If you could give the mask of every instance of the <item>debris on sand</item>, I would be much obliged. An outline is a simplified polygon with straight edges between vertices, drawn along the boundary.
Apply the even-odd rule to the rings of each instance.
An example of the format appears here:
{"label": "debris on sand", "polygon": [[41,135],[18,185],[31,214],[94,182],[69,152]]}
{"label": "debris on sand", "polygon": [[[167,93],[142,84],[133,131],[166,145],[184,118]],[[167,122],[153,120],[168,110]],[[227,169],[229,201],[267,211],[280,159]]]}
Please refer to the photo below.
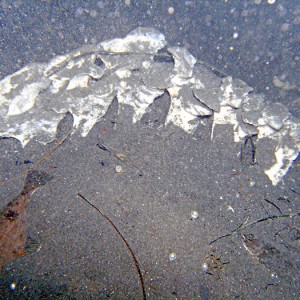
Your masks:
{"label": "debris on sand", "polygon": [[32,63],[0,81],[0,136],[17,138],[24,146],[34,137],[43,144],[54,140],[58,124],[68,111],[74,118],[74,129],[78,129],[84,138],[92,128],[106,113],[112,102],[116,97],[121,114],[126,105],[133,109],[132,123],[139,122],[146,111],[156,98],[168,92],[170,98],[170,108],[165,120],[165,125],[172,124],[191,134],[195,131],[202,118],[213,118],[211,137],[213,139],[216,126],[232,125],[235,142],[241,142],[248,136],[256,136],[258,145],[263,140],[268,139],[272,141],[271,158],[266,163],[264,171],[274,186],[278,184],[285,175],[298,155],[300,147],[300,121],[291,115],[283,104],[267,102],[262,95],[254,93],[252,88],[242,81],[228,76],[221,77],[195,58],[186,48],[176,47],[168,47],[164,35],[155,29],[147,28],[136,28],[124,38],[118,38],[91,45],[86,45],[69,53],[55,57],[47,63]]}
{"label": "debris on sand", "polygon": [[37,188],[46,184],[52,177],[48,173],[31,170],[25,178],[25,183],[23,188],[19,195],[12,200],[6,206],[0,213],[0,271],[5,264],[26,253],[28,239],[25,231],[26,219],[26,209],[31,196]]}

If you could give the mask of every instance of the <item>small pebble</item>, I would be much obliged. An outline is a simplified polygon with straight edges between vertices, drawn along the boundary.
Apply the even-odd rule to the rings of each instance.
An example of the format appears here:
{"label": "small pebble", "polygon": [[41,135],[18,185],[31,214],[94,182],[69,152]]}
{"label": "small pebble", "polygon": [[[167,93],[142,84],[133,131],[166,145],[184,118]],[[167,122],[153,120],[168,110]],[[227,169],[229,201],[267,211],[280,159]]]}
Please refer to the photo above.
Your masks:
{"label": "small pebble", "polygon": [[271,276],[272,280],[273,279],[279,278],[278,277],[276,273],[272,273]]}
{"label": "small pebble", "polygon": [[191,215],[192,220],[194,220],[198,218],[199,218],[199,213],[197,211],[193,211],[192,210]]}
{"label": "small pebble", "polygon": [[95,10],[91,10],[90,13],[89,13],[92,18],[96,18],[97,16],[97,11]]}
{"label": "small pebble", "polygon": [[176,258],[176,253],[170,253],[169,255],[169,259],[170,261],[174,261]]}
{"label": "small pebble", "polygon": [[118,164],[115,168],[115,172],[118,173],[123,173],[124,171],[123,167],[119,165]]}
{"label": "small pebble", "polygon": [[82,7],[78,7],[75,12],[75,17],[78,17],[82,15],[84,11]]}
{"label": "small pebble", "polygon": [[204,272],[208,272],[208,264],[207,263],[203,263],[202,267],[203,271]]}
{"label": "small pebble", "polygon": [[173,7],[169,7],[168,10],[168,12],[171,16],[174,12],[174,8]]}
{"label": "small pebble", "polygon": [[256,182],[252,180],[249,182],[249,186],[252,187],[254,187],[256,184]]}

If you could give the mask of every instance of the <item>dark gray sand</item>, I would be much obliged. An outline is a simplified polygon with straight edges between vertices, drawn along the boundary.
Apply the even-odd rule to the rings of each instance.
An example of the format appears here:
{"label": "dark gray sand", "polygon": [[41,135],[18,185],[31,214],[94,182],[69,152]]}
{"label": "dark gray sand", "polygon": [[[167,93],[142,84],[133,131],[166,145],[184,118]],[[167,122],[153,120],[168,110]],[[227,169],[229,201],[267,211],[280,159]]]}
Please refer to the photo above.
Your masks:
{"label": "dark gray sand", "polygon": [[[27,228],[31,241],[28,253],[6,265],[0,274],[0,298],[8,299],[143,299],[142,288],[132,256],[113,227],[93,208],[78,196],[79,192],[110,218],[126,239],[139,262],[148,299],[299,299],[299,215],[299,161],[296,161],[282,182],[274,187],[263,171],[264,162],[270,158],[268,141],[256,149],[256,164],[252,163],[251,149],[245,147],[243,161],[239,157],[242,144],[233,142],[232,126],[217,126],[211,141],[211,121],[208,117],[192,136],[172,125],[162,127],[169,105],[169,98],[165,96],[155,101],[139,123],[131,124],[132,111],[127,110],[118,116],[116,101],[110,108],[107,114],[84,139],[78,132],[68,137],[49,157],[36,167],[52,175],[53,179],[34,193],[28,207]],[[1,1],[1,74],[5,77],[31,61],[47,61],[54,55],[65,53],[84,44],[123,36],[138,26],[151,26],[163,32],[171,45],[186,45],[194,56],[237,78],[241,78],[258,92],[264,92],[268,100],[284,103],[296,116],[299,112],[299,93],[296,88],[289,90],[273,87],[274,76],[287,75],[285,81],[295,85],[299,80],[299,58],[296,57],[299,15],[294,1],[276,1],[274,5],[262,1],[226,3],[183,1],[176,5],[171,2],[133,2],[128,7],[124,2],[40,1]],[[16,139],[1,139],[0,143],[1,155],[1,181],[19,174],[36,162],[54,146],[54,142],[45,146],[33,140],[23,149]],[[22,187],[22,177],[1,186],[1,206],[5,204],[19,193]],[[58,139],[65,137],[72,126],[72,117],[68,114],[59,126]],[[191,211],[199,212],[199,218],[191,220]],[[167,13],[170,6],[175,7],[174,15]],[[112,151],[101,150],[97,144],[104,145]],[[169,260],[170,253],[176,253],[176,260]],[[124,154],[127,160],[120,160],[116,154]],[[240,34],[237,39],[231,38],[236,31]],[[122,167],[121,173],[116,172],[116,166]]]}

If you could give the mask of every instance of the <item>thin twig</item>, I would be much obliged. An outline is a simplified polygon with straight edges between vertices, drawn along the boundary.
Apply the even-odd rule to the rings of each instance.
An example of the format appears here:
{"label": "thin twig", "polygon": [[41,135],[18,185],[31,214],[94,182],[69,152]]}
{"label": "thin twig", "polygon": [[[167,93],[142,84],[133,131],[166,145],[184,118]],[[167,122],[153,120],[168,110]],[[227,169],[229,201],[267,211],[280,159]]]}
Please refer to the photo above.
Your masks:
{"label": "thin twig", "polygon": [[290,218],[298,216],[300,216],[300,212],[298,212],[293,214],[277,215],[268,216],[264,218],[262,218],[246,225],[241,228],[241,229],[245,229],[246,228],[262,222],[269,220],[284,218]]}
{"label": "thin twig", "polygon": [[280,213],[281,215],[282,213],[282,212],[280,208],[275,204],[266,198],[264,198],[265,201],[275,207]]}
{"label": "thin twig", "polygon": [[245,221],[241,224],[235,229],[230,232],[230,233],[220,236],[219,237],[215,239],[210,242],[209,241],[209,245],[210,245],[221,239],[232,235],[243,227],[247,222],[249,218],[248,216],[246,220],[247,221]]}
{"label": "thin twig", "polygon": [[280,215],[276,215],[268,216],[264,218],[259,219],[251,223],[247,224],[246,224],[248,220],[249,216],[247,219],[247,220],[229,233],[218,237],[210,242],[209,241],[209,245],[210,245],[221,239],[232,235],[236,232],[240,231],[244,229],[262,222],[275,219],[286,218],[291,218],[296,216],[300,216],[300,212],[297,212],[299,213]]}
{"label": "thin twig", "polygon": [[23,175],[28,175],[29,172],[36,168],[36,166],[37,166],[44,161],[49,158],[49,157],[59,146],[63,144],[66,139],[70,136],[73,130],[72,128],[66,135],[65,137],[58,141],[56,143],[51,149],[44,154],[42,156],[38,161],[33,164],[28,168],[24,171],[12,177],[5,181],[0,182],[0,186],[4,185],[5,184],[18,178]]}
{"label": "thin twig", "polygon": [[143,299],[146,300],[146,294],[145,290],[144,281],[139,265],[138,261],[134,253],[129,244],[125,238],[116,226],[107,215],[104,214],[101,210],[88,200],[80,193],[78,193],[78,196],[82,198],[85,201],[98,212],[100,213],[103,218],[105,218],[114,229],[121,238],[125,244],[131,255],[134,261],[135,266],[137,270],[141,284],[143,295]]}

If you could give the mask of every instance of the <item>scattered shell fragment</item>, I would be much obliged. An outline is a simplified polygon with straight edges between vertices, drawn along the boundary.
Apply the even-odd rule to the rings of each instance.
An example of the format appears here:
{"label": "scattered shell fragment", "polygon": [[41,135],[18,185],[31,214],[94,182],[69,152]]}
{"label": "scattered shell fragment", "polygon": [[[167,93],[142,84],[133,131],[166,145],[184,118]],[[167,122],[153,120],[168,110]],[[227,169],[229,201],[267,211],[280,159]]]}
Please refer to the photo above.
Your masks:
{"label": "scattered shell fragment", "polygon": [[289,113],[287,108],[283,105],[279,103],[275,103],[268,106],[263,109],[262,114],[264,121],[272,128],[278,131],[284,126],[284,122],[289,118]]}

